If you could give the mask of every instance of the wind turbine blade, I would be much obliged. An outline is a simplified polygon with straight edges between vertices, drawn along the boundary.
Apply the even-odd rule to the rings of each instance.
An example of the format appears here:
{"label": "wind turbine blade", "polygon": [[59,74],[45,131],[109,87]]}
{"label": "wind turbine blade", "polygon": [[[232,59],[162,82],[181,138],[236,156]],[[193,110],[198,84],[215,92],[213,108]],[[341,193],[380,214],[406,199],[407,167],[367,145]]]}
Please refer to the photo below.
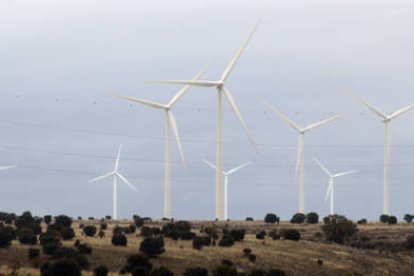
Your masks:
{"label": "wind turbine blade", "polygon": [[248,163],[245,163],[239,166],[228,171],[226,174],[229,175],[236,172],[246,166],[252,163],[250,162],[246,162]]}
{"label": "wind turbine blade", "polygon": [[314,159],[314,160],[319,166],[328,176],[333,177],[333,176],[329,171],[320,161],[315,158]]}
{"label": "wind turbine blade", "polygon": [[117,176],[126,184],[133,190],[136,192],[138,191],[136,187],[131,184],[128,180],[119,173],[117,171],[116,176]]}
{"label": "wind turbine blade", "polygon": [[296,129],[298,132],[302,131],[302,129],[294,122],[288,117],[284,114],[268,103],[263,100],[261,100],[264,105],[265,105],[273,112],[278,116],[284,120],[286,122],[292,127]]}
{"label": "wind turbine blade", "polygon": [[349,171],[341,173],[335,174],[334,177],[337,177],[346,175],[353,174],[359,171],[355,170],[352,170],[350,171]]}
{"label": "wind turbine blade", "polygon": [[[172,107],[180,98],[184,96],[191,86],[189,85],[185,85],[185,86],[181,88],[177,94],[172,98],[168,105],[170,107]],[[196,74],[192,80],[196,80],[200,78],[207,70],[210,66],[211,64],[211,60],[205,67]]]}
{"label": "wind turbine blade", "polygon": [[204,163],[205,163],[213,169],[216,170],[216,166],[211,163],[208,161],[204,159],[202,159]]}
{"label": "wind turbine blade", "polygon": [[374,106],[362,98],[357,96],[356,99],[361,103],[367,107],[369,109],[384,119],[387,119],[387,115],[382,112]]}
{"label": "wind turbine blade", "polygon": [[391,119],[396,117],[410,110],[414,107],[414,104],[411,104],[411,105],[404,107],[396,111],[389,116],[389,119]]}
{"label": "wind turbine blade", "polygon": [[115,172],[111,172],[109,173],[108,173],[104,175],[91,179],[89,182],[90,183],[106,178],[115,174]]}
{"label": "wind turbine blade", "polygon": [[151,80],[148,82],[161,83],[167,83],[176,84],[187,85],[205,87],[214,87],[222,83],[220,82],[214,81],[196,80]]}
{"label": "wind turbine blade", "polygon": [[120,143],[117,154],[115,165],[115,172],[117,172],[119,167],[120,154],[121,152],[122,147],[122,143]]}
{"label": "wind turbine blade", "polygon": [[227,88],[223,87],[223,91],[230,105],[237,117],[243,128],[243,129],[247,136],[254,150],[255,150],[257,154],[258,152],[257,148],[255,144],[248,128],[237,106],[231,94],[228,90]]}
{"label": "wind turbine blade", "polygon": [[115,94],[111,94],[111,96],[113,96],[119,98],[128,100],[132,102],[143,104],[154,108],[165,109],[167,106],[163,104],[162,104],[147,100],[133,97],[128,96],[124,96]]}
{"label": "wind turbine blade", "polygon": [[330,180],[330,183],[329,183],[325,199],[325,203],[328,199],[330,194],[330,192],[332,188],[332,183]]}
{"label": "wind turbine blade", "polygon": [[0,167],[0,170],[6,170],[18,167],[17,165],[8,165],[10,166],[6,166]]}
{"label": "wind turbine blade", "polygon": [[167,114],[169,123],[174,135],[176,141],[180,156],[182,162],[185,167],[186,165],[183,149],[180,138],[176,122],[175,118],[173,114],[169,109],[167,112]]}
{"label": "wind turbine blade", "polygon": [[230,73],[234,67],[240,57],[244,51],[246,47],[250,41],[257,29],[260,24],[261,20],[259,20],[251,32],[248,37],[238,50],[233,58],[225,69],[220,80],[224,82],[228,77]]}
{"label": "wind turbine blade", "polygon": [[305,128],[304,129],[305,132],[312,129],[316,128],[322,125],[332,121],[336,119],[342,115],[337,114],[339,115],[336,115],[323,120],[309,125]]}

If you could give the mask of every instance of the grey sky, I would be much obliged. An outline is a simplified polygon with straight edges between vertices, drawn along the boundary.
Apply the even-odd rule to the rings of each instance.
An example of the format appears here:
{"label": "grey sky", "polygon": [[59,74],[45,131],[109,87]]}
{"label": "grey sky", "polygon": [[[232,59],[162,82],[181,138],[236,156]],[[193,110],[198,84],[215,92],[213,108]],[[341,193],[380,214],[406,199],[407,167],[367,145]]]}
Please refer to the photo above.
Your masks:
{"label": "grey sky", "polygon": [[[20,164],[21,168],[0,173],[0,210],[19,212],[29,209],[38,214],[59,214],[104,216],[111,213],[111,181],[88,185],[87,180],[111,170],[119,142],[124,144],[120,169],[140,190],[136,193],[121,185],[119,191],[119,217],[130,217],[133,213],[154,217],[161,217],[163,193],[163,112],[142,106],[134,106],[106,94],[112,92],[166,102],[179,90],[177,86],[144,82],[150,79],[189,79],[210,60],[215,60],[205,79],[216,79],[260,17],[264,20],[228,80],[228,86],[244,116],[260,149],[260,156],[254,153],[229,107],[225,102],[224,133],[225,169],[251,160],[253,164],[229,178],[229,214],[230,218],[263,217],[266,212],[275,212],[287,220],[297,209],[297,187],[294,179],[297,133],[278,118],[268,112],[258,99],[265,99],[290,116],[302,126],[336,113],[346,113],[345,117],[306,134],[305,167],[306,210],[327,214],[329,205],[323,201],[328,180],[311,159],[317,156],[332,172],[358,168],[359,173],[336,181],[336,210],[353,218],[376,218],[382,211],[382,159],[383,127],[381,121],[344,92],[351,89],[387,113],[414,102],[414,55],[414,6],[407,1],[311,1],[241,1],[44,1],[4,1],[0,1],[0,128],[1,164]],[[174,144],[172,148],[173,158],[172,207],[174,216],[181,218],[210,219],[214,217],[214,174],[200,159],[215,160],[215,94],[213,90],[194,88],[176,106],[175,112],[188,164],[187,171],[181,165]],[[393,121],[391,164],[391,210],[397,216],[412,211],[414,151],[413,111]]]}

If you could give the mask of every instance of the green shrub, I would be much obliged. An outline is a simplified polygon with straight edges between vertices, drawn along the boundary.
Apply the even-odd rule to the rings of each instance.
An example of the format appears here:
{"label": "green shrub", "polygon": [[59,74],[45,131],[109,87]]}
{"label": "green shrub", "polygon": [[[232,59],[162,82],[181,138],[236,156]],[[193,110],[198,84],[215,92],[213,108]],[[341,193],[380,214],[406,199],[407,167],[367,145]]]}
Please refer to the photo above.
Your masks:
{"label": "green shrub", "polygon": [[278,223],[280,222],[280,218],[275,214],[273,213],[269,213],[265,215],[264,221],[267,223]]}
{"label": "green shrub", "polygon": [[28,228],[22,228],[17,231],[17,236],[20,243],[24,244],[28,244],[32,245],[37,244],[38,238],[37,240],[37,236],[32,229]]}
{"label": "green shrub", "polygon": [[232,236],[228,235],[223,235],[218,244],[219,246],[226,247],[232,246],[234,243],[234,238]]}
{"label": "green shrub", "polygon": [[265,239],[266,235],[267,235],[266,231],[262,230],[257,233],[256,234],[256,239],[260,239],[261,240]]}
{"label": "green shrub", "polygon": [[394,216],[389,216],[388,221],[387,220],[388,224],[397,224],[397,218]]}
{"label": "green shrub", "polygon": [[145,254],[149,257],[152,258],[165,252],[164,245],[164,241],[162,237],[155,237],[157,238],[150,237],[146,237],[141,243],[139,249],[139,251]]}
{"label": "green shrub", "polygon": [[275,229],[271,230],[268,234],[268,236],[272,238],[274,240],[280,239],[281,237],[282,236],[278,233],[277,229]]}
{"label": "green shrub", "polygon": [[319,215],[315,212],[311,212],[307,214],[306,215],[306,222],[310,224],[317,224],[319,221]]}
{"label": "green shrub", "polygon": [[351,237],[358,231],[357,225],[350,220],[348,220],[345,216],[339,215],[333,215],[328,217],[328,218],[324,225],[321,227],[325,235],[327,240],[342,244],[346,238]]}
{"label": "green shrub", "polygon": [[192,244],[194,249],[201,250],[203,246],[207,246],[211,245],[211,238],[208,236],[194,236]]}
{"label": "green shrub", "polygon": [[305,214],[301,213],[295,213],[291,219],[290,222],[293,224],[299,224],[304,223],[306,218]]}
{"label": "green shrub", "polygon": [[80,276],[81,274],[81,269],[75,260],[66,258],[62,258],[54,261],[49,261],[43,264],[40,269],[41,273],[42,276],[63,276],[61,275],[70,276]]}
{"label": "green shrub", "polygon": [[72,248],[64,247],[58,247],[53,253],[52,258],[55,259],[61,259],[63,258],[72,259],[77,263],[79,267],[85,269],[89,267],[89,264],[87,258],[76,250]]}
{"label": "green shrub", "polygon": [[247,232],[243,229],[233,229],[229,231],[229,235],[232,236],[235,242],[240,241],[242,241],[243,240],[245,236],[245,232]]}
{"label": "green shrub", "polygon": [[383,223],[387,223],[389,218],[389,215],[383,214],[381,215],[380,216],[379,221]]}
{"label": "green shrub", "polygon": [[88,225],[83,228],[83,230],[84,234],[89,237],[93,237],[97,233],[97,229],[96,226],[92,225]]}
{"label": "green shrub", "polygon": [[[133,270],[138,268],[147,273],[152,269],[152,265],[149,260],[149,259],[146,255],[140,254],[134,254],[127,257],[127,263],[124,267],[123,270],[126,272],[133,272]],[[147,274],[142,274],[145,275]]]}
{"label": "green shrub", "polygon": [[368,223],[367,219],[364,218],[359,220],[358,219],[357,224],[364,225]]}
{"label": "green shrub", "polygon": [[403,219],[408,223],[411,223],[413,221],[414,217],[414,215],[409,214],[405,214]]}
{"label": "green shrub", "polygon": [[60,234],[63,240],[72,240],[75,236],[75,232],[73,228],[65,226],[63,226],[60,231]]}
{"label": "green shrub", "polygon": [[127,237],[123,234],[114,234],[112,237],[111,241],[113,245],[118,246],[127,246]]}
{"label": "green shrub", "polygon": [[299,231],[295,229],[284,229],[282,232],[283,236],[285,240],[292,240],[297,241],[299,240],[301,236]]}

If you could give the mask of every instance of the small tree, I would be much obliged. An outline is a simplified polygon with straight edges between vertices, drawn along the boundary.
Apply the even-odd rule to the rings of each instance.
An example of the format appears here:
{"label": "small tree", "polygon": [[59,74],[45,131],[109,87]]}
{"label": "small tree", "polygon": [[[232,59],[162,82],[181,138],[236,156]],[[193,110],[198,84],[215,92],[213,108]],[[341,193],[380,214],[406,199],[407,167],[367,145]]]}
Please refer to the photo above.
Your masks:
{"label": "small tree", "polygon": [[265,239],[266,234],[267,235],[266,231],[262,230],[260,231],[256,234],[256,239],[260,239],[261,240]]}
{"label": "small tree", "polygon": [[301,236],[299,231],[295,229],[284,229],[282,232],[283,236],[285,240],[290,240],[297,241],[299,240]]}
{"label": "small tree", "polygon": [[265,215],[264,221],[267,223],[278,223],[280,222],[280,218],[275,214],[273,213],[269,213]]}
{"label": "small tree", "polygon": [[95,236],[95,235],[97,231],[97,230],[96,226],[92,225],[88,225],[83,228],[83,232],[84,232],[86,236],[91,237]]}
{"label": "small tree", "polygon": [[71,240],[75,237],[75,233],[73,229],[73,228],[65,226],[61,228],[60,233],[63,240]]}
{"label": "small tree", "polygon": [[28,244],[32,245],[37,244],[38,239],[33,230],[29,228],[23,228],[17,231],[17,236],[20,243],[24,244]]}
{"label": "small tree", "polygon": [[163,254],[161,253],[165,252],[164,245],[164,241],[162,237],[155,237],[157,238],[150,237],[146,237],[141,243],[139,249],[139,251],[145,254],[150,258],[154,258],[158,255]]}
{"label": "small tree", "polygon": [[299,224],[304,223],[306,218],[305,214],[301,213],[295,213],[291,219],[290,222],[294,224]]}
{"label": "small tree", "polygon": [[143,273],[140,275],[147,275],[147,274],[152,268],[152,264],[151,264],[149,259],[146,255],[140,254],[134,254],[127,257],[127,263],[124,267],[123,270],[126,272],[132,272],[135,270],[140,269]]}
{"label": "small tree", "polygon": [[358,230],[357,225],[350,220],[348,220],[345,216],[339,215],[333,215],[328,217],[328,218],[324,225],[321,227],[327,239],[327,240],[342,244],[346,238],[353,236]]}
{"label": "small tree", "polygon": [[315,212],[311,212],[306,215],[306,222],[310,224],[317,224],[319,221],[319,215]]}
{"label": "small tree", "polygon": [[388,221],[387,220],[388,224],[397,224],[397,218],[394,216],[389,216]]}
{"label": "small tree", "polygon": [[118,246],[126,246],[127,244],[127,237],[123,234],[115,234],[113,235],[111,240],[113,245]]}
{"label": "small tree", "polygon": [[408,223],[411,223],[413,221],[414,217],[414,216],[409,214],[405,214],[404,216],[404,220]]}
{"label": "small tree", "polygon": [[219,246],[226,247],[232,246],[234,244],[234,240],[232,236],[228,235],[223,235],[218,244]]}
{"label": "small tree", "polygon": [[379,217],[380,222],[385,223],[387,223],[389,218],[389,215],[384,214],[380,215],[380,219]]}
{"label": "small tree", "polygon": [[75,260],[68,258],[62,258],[54,261],[48,262],[47,262],[42,265],[40,269],[41,273],[41,275],[54,276],[59,276],[63,275],[70,276],[80,276],[81,274],[81,269]]}
{"label": "small tree", "polygon": [[240,241],[242,241],[243,240],[245,236],[245,232],[247,232],[243,229],[233,229],[229,231],[229,235],[232,236],[235,242]]}

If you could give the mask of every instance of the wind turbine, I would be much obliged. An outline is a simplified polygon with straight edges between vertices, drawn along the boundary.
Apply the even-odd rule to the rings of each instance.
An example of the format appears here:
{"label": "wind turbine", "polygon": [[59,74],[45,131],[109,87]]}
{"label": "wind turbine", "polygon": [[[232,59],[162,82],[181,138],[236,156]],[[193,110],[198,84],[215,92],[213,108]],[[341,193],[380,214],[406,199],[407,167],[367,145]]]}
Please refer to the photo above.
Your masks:
{"label": "wind turbine", "polygon": [[320,126],[337,119],[340,115],[336,115],[315,123],[313,123],[303,128],[300,127],[283,113],[279,111],[271,105],[264,101],[262,101],[268,108],[292,127],[299,132],[299,137],[297,149],[297,156],[295,170],[296,177],[299,188],[299,213],[305,213],[304,202],[304,143],[305,133],[310,130],[314,129]]}
{"label": "wind turbine", "polygon": [[[247,162],[228,171],[227,172],[223,170],[222,172],[221,172],[224,177],[224,220],[227,220],[228,218],[228,176],[236,172],[246,166],[252,163],[248,162]],[[203,159],[203,163],[204,162],[213,169],[217,171],[217,167],[208,161]]]}
{"label": "wind turbine", "polygon": [[118,178],[123,182],[129,186],[132,190],[137,191],[137,189],[123,176],[119,173],[119,166],[120,154],[122,146],[122,144],[120,144],[118,149],[117,158],[116,156],[115,166],[114,170],[108,173],[90,180],[89,183],[90,183],[109,177],[113,176],[113,219],[117,221],[117,182]]}
{"label": "wind turbine", "polygon": [[390,151],[391,139],[391,120],[397,117],[410,110],[414,107],[414,103],[405,107],[403,107],[388,115],[382,112],[374,106],[362,98],[360,97],[356,97],[357,100],[369,109],[380,117],[381,117],[384,124],[385,129],[384,150],[384,154],[383,175],[384,179],[383,180],[383,214],[390,215],[389,192],[389,180],[390,176],[389,169]]}
{"label": "wind turbine", "polygon": [[189,85],[203,87],[215,87],[217,90],[217,121],[216,156],[216,183],[215,187],[216,191],[216,206],[215,210],[216,218],[220,220],[224,220],[224,214],[222,198],[222,191],[221,191],[223,179],[221,172],[222,172],[223,162],[222,128],[222,96],[224,95],[235,114],[255,151],[257,152],[257,149],[250,134],[249,130],[235,102],[233,97],[229,91],[225,86],[225,83],[235,65],[244,51],[260,23],[260,20],[254,28],[246,40],[238,50],[233,58],[224,70],[220,79],[212,81],[206,80],[172,80],[152,81],[157,82],[179,84]]}
{"label": "wind turbine", "polygon": [[319,166],[330,178],[328,187],[325,199],[326,202],[330,197],[330,215],[334,215],[334,178],[342,176],[352,174],[357,172],[357,170],[353,170],[335,174],[332,174],[320,161],[315,158],[314,159],[314,160]]}
{"label": "wind turbine", "polygon": [[[171,218],[171,171],[170,162],[171,152],[170,137],[171,129],[175,138],[182,163],[185,165],[185,160],[183,151],[175,118],[171,110],[178,100],[183,97],[190,87],[190,85],[184,85],[175,95],[168,104],[163,104],[143,99],[133,97],[117,95],[113,95],[113,96],[130,101],[141,104],[146,105],[150,107],[164,110],[165,114],[165,155],[164,190],[164,207],[163,218]],[[209,66],[209,64],[199,72],[193,79],[196,80],[206,71]]]}

